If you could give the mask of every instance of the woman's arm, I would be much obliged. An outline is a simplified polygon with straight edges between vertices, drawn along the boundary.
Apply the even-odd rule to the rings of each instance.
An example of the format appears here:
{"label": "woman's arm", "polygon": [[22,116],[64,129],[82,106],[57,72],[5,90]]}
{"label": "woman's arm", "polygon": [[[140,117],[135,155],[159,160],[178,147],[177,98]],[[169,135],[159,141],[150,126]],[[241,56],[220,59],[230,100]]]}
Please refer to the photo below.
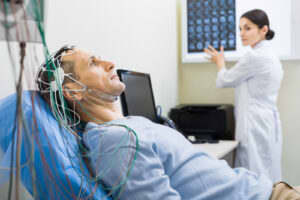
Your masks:
{"label": "woman's arm", "polygon": [[261,55],[256,55],[255,52],[251,51],[251,50],[246,53],[232,68],[226,70],[225,63],[223,47],[221,47],[221,51],[220,52],[216,51],[213,47],[209,46],[209,48],[204,51],[211,56],[211,61],[215,63],[217,65],[218,69],[216,84],[218,88],[229,87],[235,87],[241,83],[242,82],[254,76],[267,70],[268,70],[268,68],[266,64],[268,60],[269,59],[265,58]]}

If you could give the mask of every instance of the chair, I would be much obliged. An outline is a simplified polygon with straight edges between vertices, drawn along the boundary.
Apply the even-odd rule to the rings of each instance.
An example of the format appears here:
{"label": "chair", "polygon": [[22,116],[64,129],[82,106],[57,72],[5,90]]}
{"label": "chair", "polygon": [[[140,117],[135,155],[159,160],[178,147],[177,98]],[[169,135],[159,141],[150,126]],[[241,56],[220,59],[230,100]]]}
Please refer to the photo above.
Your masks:
{"label": "chair", "polygon": [[[67,130],[59,125],[46,102],[41,97],[36,91],[25,91],[22,95],[23,123],[21,134],[22,143],[21,150],[21,182],[27,190],[34,198],[43,200],[48,199],[62,200],[77,199],[97,199],[110,200],[101,186],[90,179],[88,170],[80,156],[79,146],[75,137]],[[16,141],[13,136],[18,130],[18,126],[15,126],[17,96],[14,94],[0,100],[0,147],[4,154],[2,158],[0,156],[0,178],[3,181],[8,174],[8,170],[4,169],[5,167],[10,168],[11,158],[11,151]]]}

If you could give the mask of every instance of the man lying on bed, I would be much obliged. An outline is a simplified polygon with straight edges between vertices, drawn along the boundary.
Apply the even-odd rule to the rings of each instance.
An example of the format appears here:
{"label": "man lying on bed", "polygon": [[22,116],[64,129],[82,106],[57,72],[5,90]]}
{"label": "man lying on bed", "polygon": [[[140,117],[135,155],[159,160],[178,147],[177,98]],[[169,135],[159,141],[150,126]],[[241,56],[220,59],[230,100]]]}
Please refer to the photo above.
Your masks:
{"label": "man lying on bed", "polygon": [[[134,116],[126,117],[122,116],[117,98],[125,90],[125,85],[121,82],[116,74],[114,64],[72,46],[65,46],[55,53],[53,61],[57,68],[56,70],[49,70],[47,64],[43,65],[38,80],[39,90],[46,101],[50,104],[59,104],[61,100],[51,100],[51,92],[64,97],[69,109],[74,109],[78,115],[80,121],[86,123],[85,130],[82,136],[84,142],[90,151],[89,156],[91,160],[91,165],[95,172],[96,178],[100,179],[109,190],[114,191],[112,195],[116,198],[134,200],[143,200],[147,199],[156,200],[177,199],[196,200],[205,199],[210,200],[227,199],[248,200],[261,199],[265,200],[272,199],[300,199],[300,194],[293,188],[284,183],[274,184],[264,176],[252,172],[242,168],[231,169],[225,161],[218,160],[197,149],[177,131],[168,127],[154,123],[142,117]],[[49,71],[57,74],[50,77]]]}

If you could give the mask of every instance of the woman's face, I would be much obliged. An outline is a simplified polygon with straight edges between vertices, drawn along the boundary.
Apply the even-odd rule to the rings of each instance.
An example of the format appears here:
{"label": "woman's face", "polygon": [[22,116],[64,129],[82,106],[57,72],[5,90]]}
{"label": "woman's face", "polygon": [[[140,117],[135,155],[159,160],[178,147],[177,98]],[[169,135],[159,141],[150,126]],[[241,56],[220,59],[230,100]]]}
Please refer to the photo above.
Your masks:
{"label": "woman's face", "polygon": [[248,19],[243,17],[243,18],[240,19],[240,26],[239,24],[240,31],[240,35],[242,42],[243,45],[246,46],[251,45],[249,46],[253,47],[259,42],[262,40],[264,40],[266,35],[268,31],[268,27],[266,25],[261,28],[257,27],[259,26],[255,24]]}

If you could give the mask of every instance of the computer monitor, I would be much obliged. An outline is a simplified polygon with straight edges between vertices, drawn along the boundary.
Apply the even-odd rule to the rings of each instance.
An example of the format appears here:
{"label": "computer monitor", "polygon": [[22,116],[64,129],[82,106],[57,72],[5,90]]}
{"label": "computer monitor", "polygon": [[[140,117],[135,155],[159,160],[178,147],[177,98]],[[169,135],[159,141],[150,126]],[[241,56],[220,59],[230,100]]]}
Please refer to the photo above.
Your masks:
{"label": "computer monitor", "polygon": [[160,123],[157,115],[155,103],[152,88],[151,79],[149,74],[145,73],[137,72],[127,70],[117,69],[117,73],[121,81],[126,85],[126,89],[121,95],[121,102],[124,116],[134,115],[137,116],[143,116],[155,122]]}

